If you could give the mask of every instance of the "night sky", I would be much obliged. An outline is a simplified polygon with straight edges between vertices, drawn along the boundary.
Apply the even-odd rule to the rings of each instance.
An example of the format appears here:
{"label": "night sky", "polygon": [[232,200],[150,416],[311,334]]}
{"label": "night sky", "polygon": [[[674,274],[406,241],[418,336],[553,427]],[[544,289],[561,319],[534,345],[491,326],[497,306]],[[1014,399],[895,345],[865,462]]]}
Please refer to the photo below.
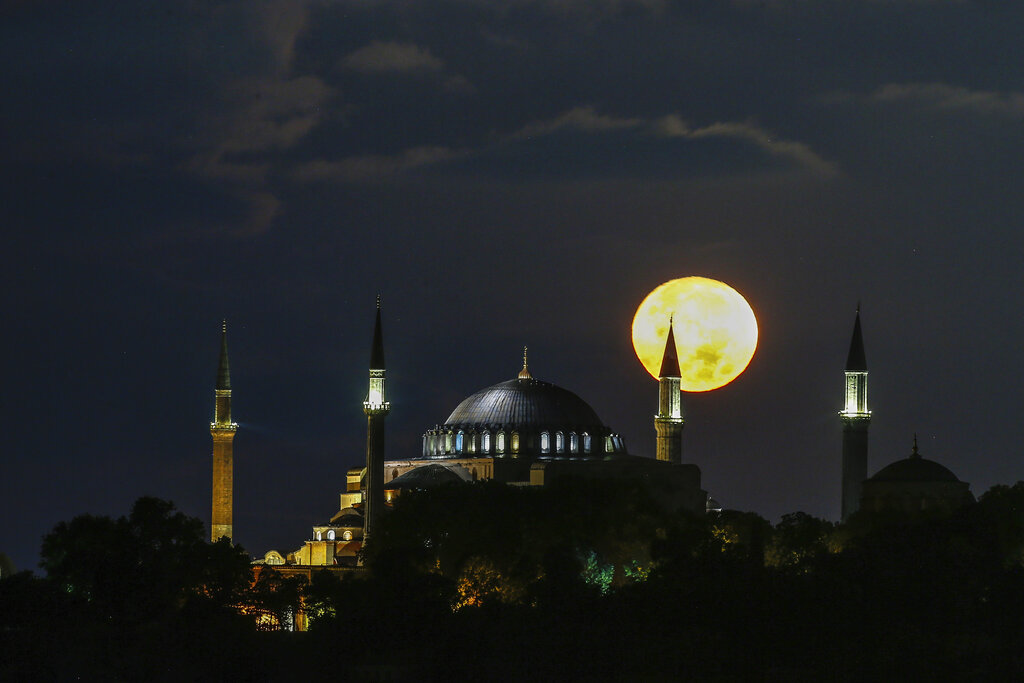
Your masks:
{"label": "night sky", "polygon": [[388,457],[418,455],[421,435],[476,389],[514,377],[529,344],[532,374],[582,395],[635,454],[653,456],[657,387],[633,355],[628,331],[636,307],[653,286],[694,274],[724,280],[747,297],[759,320],[760,344],[748,371],[724,389],[685,396],[684,461],[700,465],[704,487],[726,507],[755,511],[772,520],[796,509],[835,520],[839,511],[843,370],[857,303],[861,305],[873,413],[868,472],[909,454],[915,431],[923,454],[947,466],[979,493],[1024,478],[1019,434],[1024,236],[1024,3],[993,0],[568,0],[0,2],[0,220],[4,339],[0,548],[21,568],[34,568],[42,535],[79,513],[121,515],[142,494],[172,499],[184,512],[209,520],[213,394],[221,319],[228,318],[235,419],[235,539],[254,554],[293,550],[336,510],[346,470],[364,459],[366,380],[376,293],[381,292],[389,384]]}

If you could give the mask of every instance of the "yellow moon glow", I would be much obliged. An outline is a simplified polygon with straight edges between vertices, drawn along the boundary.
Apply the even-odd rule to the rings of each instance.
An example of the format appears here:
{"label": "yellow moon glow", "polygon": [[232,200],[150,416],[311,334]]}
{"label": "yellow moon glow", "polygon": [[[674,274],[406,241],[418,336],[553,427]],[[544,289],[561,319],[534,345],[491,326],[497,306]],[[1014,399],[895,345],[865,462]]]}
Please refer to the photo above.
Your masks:
{"label": "yellow moon glow", "polygon": [[717,280],[695,276],[672,280],[657,287],[645,298],[638,308],[632,324],[632,341],[637,356],[649,373],[657,379],[663,357],[671,316],[682,378],[681,387],[683,391],[700,392],[718,388],[730,382],[742,373],[749,363],[756,349],[758,333],[756,319],[750,305],[736,290]]}

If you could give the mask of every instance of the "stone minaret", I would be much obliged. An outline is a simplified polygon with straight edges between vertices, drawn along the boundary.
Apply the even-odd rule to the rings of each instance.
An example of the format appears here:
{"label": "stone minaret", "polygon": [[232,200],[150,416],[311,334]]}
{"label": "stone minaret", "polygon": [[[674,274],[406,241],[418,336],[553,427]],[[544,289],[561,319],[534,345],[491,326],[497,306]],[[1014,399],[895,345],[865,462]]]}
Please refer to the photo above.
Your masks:
{"label": "stone minaret", "polygon": [[363,544],[368,543],[375,530],[378,517],[384,505],[385,419],[390,410],[390,403],[386,400],[385,385],[385,364],[382,335],[380,298],[378,295],[375,326],[369,368],[369,385],[367,397],[363,404],[364,411],[367,416],[367,436],[365,490],[363,504],[364,523]]}
{"label": "stone minaret", "polygon": [[681,396],[681,375],[671,319],[659,375],[659,410],[655,418],[655,425],[657,436],[656,459],[679,464],[682,458],[681,437],[685,421],[682,415]]}
{"label": "stone minaret", "polygon": [[843,424],[841,517],[844,522],[859,509],[863,482],[867,477],[868,431],[871,415],[868,405],[868,375],[858,307],[845,372],[845,408],[839,413]]}
{"label": "stone minaret", "polygon": [[213,443],[213,475],[212,496],[211,541],[215,542],[224,536],[231,542],[233,537],[233,441],[238,425],[231,420],[231,388],[225,320],[222,326],[222,339],[215,393],[215,408],[214,419],[210,426]]}

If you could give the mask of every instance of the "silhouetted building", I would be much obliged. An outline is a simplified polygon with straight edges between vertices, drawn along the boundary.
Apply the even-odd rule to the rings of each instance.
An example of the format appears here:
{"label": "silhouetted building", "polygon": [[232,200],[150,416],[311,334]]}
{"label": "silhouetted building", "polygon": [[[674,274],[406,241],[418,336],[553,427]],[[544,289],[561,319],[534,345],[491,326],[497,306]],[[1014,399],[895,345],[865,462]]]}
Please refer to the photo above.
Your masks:
{"label": "silhouetted building", "polygon": [[542,486],[564,477],[642,480],[657,501],[669,509],[683,509],[702,514],[707,508],[707,493],[700,488],[701,472],[695,464],[681,464],[682,415],[679,370],[671,328],[659,383],[659,411],[655,419],[659,460],[629,455],[620,435],[603,423],[591,406],[573,392],[532,376],[525,348],[522,368],[516,377],[481,390],[461,401],[445,422],[425,431],[418,455],[384,461],[384,418],[390,409],[384,389],[385,370],[379,299],[371,354],[369,391],[363,407],[368,419],[366,465],[348,470],[345,491],[340,494],[340,510],[325,524],[314,526],[312,537],[300,548],[284,555],[271,550],[264,559],[265,564],[353,566],[361,545],[371,541],[375,521],[383,505],[404,491],[491,479],[513,485]]}
{"label": "silhouetted building", "polygon": [[913,514],[950,512],[975,501],[967,483],[960,481],[949,469],[934,461],[923,458],[919,453],[915,434],[912,453],[909,457],[889,464],[864,482],[860,506],[863,511],[873,513]]}

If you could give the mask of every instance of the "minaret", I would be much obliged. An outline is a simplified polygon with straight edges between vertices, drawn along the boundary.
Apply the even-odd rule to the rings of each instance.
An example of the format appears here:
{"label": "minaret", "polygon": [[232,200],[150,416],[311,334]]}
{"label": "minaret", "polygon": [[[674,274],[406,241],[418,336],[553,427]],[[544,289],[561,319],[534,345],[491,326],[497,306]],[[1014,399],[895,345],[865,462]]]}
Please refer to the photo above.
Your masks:
{"label": "minaret", "polygon": [[238,425],[231,420],[231,389],[226,330],[226,320],[222,324],[222,339],[215,390],[215,408],[214,419],[210,426],[213,443],[213,471],[211,533],[211,542],[215,542],[224,536],[231,542],[233,537],[233,441]]}
{"label": "minaret", "polygon": [[840,414],[843,424],[841,517],[844,522],[859,509],[863,481],[867,478],[868,431],[871,415],[868,405],[867,388],[867,368],[858,306],[845,372],[845,405]]}
{"label": "minaret", "polygon": [[390,403],[386,400],[385,385],[385,364],[382,335],[380,297],[378,294],[375,326],[369,368],[369,385],[367,397],[363,404],[364,411],[367,416],[367,437],[365,490],[363,504],[364,525],[363,544],[367,544],[376,527],[377,519],[384,505],[384,495],[385,419],[390,410]]}
{"label": "minaret", "polygon": [[685,421],[682,415],[681,396],[681,375],[674,335],[672,320],[670,316],[670,324],[659,375],[659,410],[655,418],[655,426],[657,435],[656,458],[660,460],[680,464],[682,456],[681,437]]}

